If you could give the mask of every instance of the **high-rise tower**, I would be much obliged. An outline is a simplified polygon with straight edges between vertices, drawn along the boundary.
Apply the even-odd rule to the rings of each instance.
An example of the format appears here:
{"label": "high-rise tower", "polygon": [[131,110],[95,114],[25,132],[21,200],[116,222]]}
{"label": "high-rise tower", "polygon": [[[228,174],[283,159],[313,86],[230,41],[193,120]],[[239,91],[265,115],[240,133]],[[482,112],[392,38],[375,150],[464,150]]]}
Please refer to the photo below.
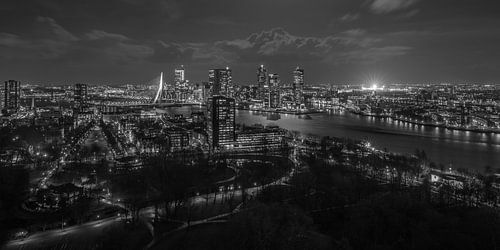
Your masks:
{"label": "high-rise tower", "polygon": [[88,85],[86,84],[75,84],[74,93],[74,106],[78,108],[81,108],[85,106],[87,101],[88,89]]}
{"label": "high-rise tower", "polygon": [[215,95],[219,95],[227,97],[233,97],[234,95],[234,87],[232,81],[232,70],[227,67],[224,69],[213,69],[209,71],[209,83],[212,89],[211,94],[215,96]]}
{"label": "high-rise tower", "polygon": [[183,65],[181,65],[181,68],[175,69],[174,72],[174,79],[175,87],[177,87],[177,88],[183,85],[185,81],[185,70]]}
{"label": "high-rise tower", "polygon": [[302,102],[302,94],[304,86],[304,70],[299,67],[297,67],[293,72],[293,90],[295,102],[297,104],[301,104]]}
{"label": "high-rise tower", "polygon": [[20,81],[12,80],[7,80],[9,81],[5,81],[4,85],[3,108],[4,111],[9,113],[11,112],[15,112],[19,107],[21,91],[21,88],[20,90],[21,85]]}
{"label": "high-rise tower", "polygon": [[269,108],[279,108],[281,103],[280,96],[280,79],[279,74],[273,73],[274,74],[269,74],[268,78],[269,80],[269,87],[267,93],[266,91],[266,95],[269,99],[265,101],[267,103]]}
{"label": "high-rise tower", "polygon": [[265,65],[260,65],[257,70],[257,81],[258,93],[258,97],[259,99],[264,100],[265,98],[265,89],[268,88],[268,78],[267,69],[263,66]]}
{"label": "high-rise tower", "polygon": [[174,84],[172,96],[175,102],[184,102],[187,98],[187,88],[188,90],[187,82],[185,78],[185,70],[183,65],[181,65],[181,67],[174,70]]}
{"label": "high-rise tower", "polygon": [[208,139],[211,150],[215,150],[220,149],[226,147],[230,147],[234,143],[235,139],[235,99],[217,95],[209,98],[207,107],[208,109],[207,115],[208,121],[207,125]]}

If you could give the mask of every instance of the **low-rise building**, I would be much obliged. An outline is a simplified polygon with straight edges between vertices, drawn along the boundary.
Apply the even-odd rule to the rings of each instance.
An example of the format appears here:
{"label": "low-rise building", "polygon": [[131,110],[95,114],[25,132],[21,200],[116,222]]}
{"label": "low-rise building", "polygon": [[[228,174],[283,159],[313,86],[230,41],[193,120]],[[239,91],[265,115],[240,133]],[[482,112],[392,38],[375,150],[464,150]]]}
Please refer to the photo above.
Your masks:
{"label": "low-rise building", "polygon": [[237,137],[234,149],[236,150],[257,152],[268,151],[275,151],[283,149],[285,144],[284,139],[285,131],[275,126],[261,127],[263,126],[254,126],[250,127],[244,127],[237,133]]}

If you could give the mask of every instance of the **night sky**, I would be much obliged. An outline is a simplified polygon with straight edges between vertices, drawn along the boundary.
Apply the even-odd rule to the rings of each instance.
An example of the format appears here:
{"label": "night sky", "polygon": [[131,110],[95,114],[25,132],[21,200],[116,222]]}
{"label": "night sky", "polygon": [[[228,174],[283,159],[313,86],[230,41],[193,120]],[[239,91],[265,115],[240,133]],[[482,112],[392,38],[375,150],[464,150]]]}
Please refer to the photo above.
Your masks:
{"label": "night sky", "polygon": [[270,73],[279,73],[284,81],[290,81],[293,69],[300,64],[306,71],[306,84],[327,83],[363,83],[372,78],[387,83],[489,82],[498,83],[500,79],[500,2],[493,0],[293,0],[192,0],[188,1],[162,0],[0,0],[0,75],[2,80],[15,79],[30,83],[57,84],[83,82],[94,84],[144,83],[154,78],[163,70],[167,75],[167,80],[173,79],[173,69],[180,64],[185,65],[187,78],[193,81],[207,81],[208,69],[229,66],[233,69],[233,80],[239,84],[253,84],[256,80],[255,72],[258,65],[265,64]]}

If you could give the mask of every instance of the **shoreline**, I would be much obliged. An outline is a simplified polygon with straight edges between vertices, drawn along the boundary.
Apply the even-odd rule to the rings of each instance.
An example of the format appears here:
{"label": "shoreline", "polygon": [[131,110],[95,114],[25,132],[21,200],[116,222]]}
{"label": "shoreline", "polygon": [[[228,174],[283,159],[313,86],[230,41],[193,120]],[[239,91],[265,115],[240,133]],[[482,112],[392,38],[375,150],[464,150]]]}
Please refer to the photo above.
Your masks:
{"label": "shoreline", "polygon": [[367,117],[384,118],[389,118],[394,120],[408,123],[418,125],[431,127],[442,128],[450,130],[454,130],[470,132],[479,133],[487,133],[500,134],[500,130],[498,129],[488,129],[468,128],[456,127],[439,124],[420,122],[413,121],[409,119],[400,118],[394,117],[396,116],[384,115],[366,114],[359,112],[357,112],[347,109],[347,111],[353,114],[354,114]]}
{"label": "shoreline", "polygon": [[[367,114],[360,112],[358,112],[345,108],[345,110],[352,114],[358,115],[366,117],[385,118],[389,118],[394,120],[422,126],[432,127],[437,128],[445,128],[443,129],[462,131],[478,133],[485,133],[500,134],[500,129],[490,129],[468,128],[456,127],[439,124],[420,122],[413,121],[409,119],[399,118],[389,115],[385,115]],[[327,113],[329,112],[312,110],[301,112],[288,111],[268,110],[255,109],[243,108],[236,108],[239,110],[243,110],[257,112],[269,113],[284,114],[297,115],[297,116],[313,114]]]}
{"label": "shoreline", "polygon": [[312,114],[324,113],[326,112],[318,111],[313,111],[311,110],[304,112],[285,111],[281,110],[263,110],[259,109],[241,108],[236,108],[239,110],[251,111],[256,112],[270,113],[283,114],[298,115],[296,116]]}

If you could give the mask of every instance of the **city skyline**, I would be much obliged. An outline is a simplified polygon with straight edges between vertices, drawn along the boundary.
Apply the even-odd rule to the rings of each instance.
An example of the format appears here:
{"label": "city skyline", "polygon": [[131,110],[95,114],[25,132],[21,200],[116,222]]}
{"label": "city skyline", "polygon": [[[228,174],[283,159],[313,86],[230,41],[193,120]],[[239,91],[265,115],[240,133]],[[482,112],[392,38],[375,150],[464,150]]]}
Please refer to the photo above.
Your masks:
{"label": "city skyline", "polygon": [[331,83],[362,83],[373,77],[389,83],[411,83],[468,82],[497,83],[499,78],[496,46],[500,38],[498,30],[500,20],[497,16],[499,6],[493,1],[470,2],[442,0],[429,2],[416,0],[320,1],[314,4],[304,1],[276,1],[270,4],[262,1],[246,1],[237,4],[227,1],[158,1],[147,3],[130,0],[115,0],[104,2],[87,2],[33,1],[25,2],[3,1],[0,5],[0,75],[7,79],[18,79],[24,83],[65,84],[81,82],[97,84],[145,83],[160,71],[169,72],[183,64],[186,68],[186,78],[196,82],[206,81],[207,69],[232,67],[234,84],[255,84],[255,66],[263,63],[270,71],[280,74],[282,82],[292,82],[292,71],[298,65],[308,70],[306,84]]}
{"label": "city skyline", "polygon": [[249,249],[353,249],[497,249],[500,244],[500,49],[500,4],[492,0],[267,0],[0,0],[0,219],[0,248],[8,250],[45,249]]}

